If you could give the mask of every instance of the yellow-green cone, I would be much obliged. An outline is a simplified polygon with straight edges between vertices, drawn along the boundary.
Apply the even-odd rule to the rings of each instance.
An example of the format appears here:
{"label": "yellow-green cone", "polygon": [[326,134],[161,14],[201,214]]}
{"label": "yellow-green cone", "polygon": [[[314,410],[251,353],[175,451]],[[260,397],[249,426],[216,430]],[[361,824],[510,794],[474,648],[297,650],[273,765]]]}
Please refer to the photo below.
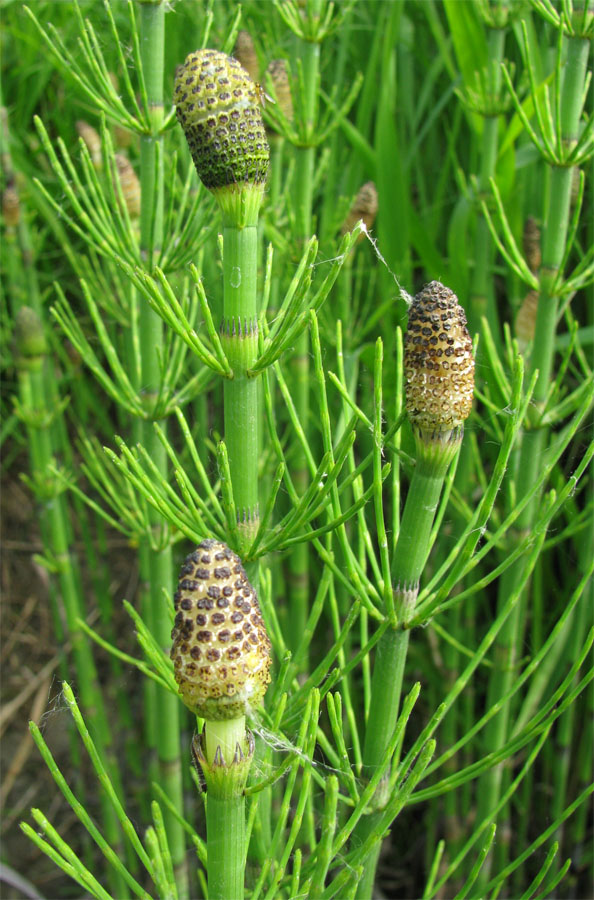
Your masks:
{"label": "yellow-green cone", "polygon": [[472,344],[467,327],[466,315],[455,294],[439,282],[433,281],[425,286],[415,297],[410,307],[407,333],[404,344],[404,368],[406,384],[406,409],[416,434],[425,441],[440,440],[462,431],[463,423],[471,411],[474,386],[474,362]]}
{"label": "yellow-green cone", "polygon": [[264,184],[269,164],[269,149],[261,115],[258,89],[238,61],[220,52],[212,50],[201,50],[190,54],[176,73],[174,99],[178,119],[184,131],[196,169],[205,186],[214,191],[245,183]]}
{"label": "yellow-green cone", "polygon": [[171,651],[175,677],[184,702],[192,712],[209,721],[229,720],[244,716],[261,703],[270,680],[270,643],[262,618],[255,590],[248,580],[240,559],[223,542],[207,539],[202,542],[183,564],[174,600],[176,615],[172,633],[173,645]]}

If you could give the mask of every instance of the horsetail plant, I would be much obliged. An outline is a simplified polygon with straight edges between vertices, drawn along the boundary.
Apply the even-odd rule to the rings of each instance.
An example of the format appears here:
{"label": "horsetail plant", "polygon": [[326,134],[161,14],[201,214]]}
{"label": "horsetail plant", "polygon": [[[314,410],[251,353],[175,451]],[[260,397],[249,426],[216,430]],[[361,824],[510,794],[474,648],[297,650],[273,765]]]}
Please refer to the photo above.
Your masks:
{"label": "horsetail plant", "polygon": [[[584,163],[592,154],[592,115],[580,138],[580,122],[588,77],[587,66],[592,34],[592,19],[586,12],[587,4],[570,5],[572,16],[570,21],[563,16],[558,19],[557,57],[554,71],[555,111],[537,109],[539,134],[529,127],[530,138],[550,168],[550,190],[544,212],[538,275],[534,276],[535,262],[532,242],[525,243],[527,266],[536,281],[538,292],[532,349],[529,362],[531,371],[538,374],[534,396],[535,410],[517,453],[518,479],[527,486],[534,485],[545,448],[548,432],[547,407],[554,360],[559,300],[569,287],[563,280],[563,269],[567,256],[567,243],[570,230],[570,210],[574,167]],[[489,687],[489,703],[501,694],[501,684],[510,685],[519,653],[523,608],[518,604],[500,637],[499,657],[503,671],[494,670]],[[504,782],[504,770],[499,766],[484,776],[481,782],[479,814],[495,806]],[[500,746],[507,738],[509,709],[505,707],[489,728],[489,741],[493,747]],[[515,587],[517,578],[521,577],[522,567],[519,563],[507,570],[500,583],[500,605]],[[538,494],[523,512],[516,526],[518,537],[533,528]],[[519,112],[521,108],[508,71],[503,69],[507,83]],[[484,885],[490,866],[488,861],[478,882]],[[547,16],[547,5],[540,2],[536,7],[540,15]],[[528,54],[529,76],[534,79],[534,62]],[[499,861],[504,861],[507,842],[499,850]],[[529,44],[524,25],[524,42],[528,49]],[[567,61],[562,65],[562,53]]]}
{"label": "horsetail plant", "polygon": [[[236,60],[217,51],[203,50],[189,55],[177,72],[174,96],[177,116],[186,136],[196,169],[203,183],[213,194],[223,214],[223,321],[221,327],[221,344],[232,373],[224,382],[224,433],[234,502],[237,514],[238,548],[242,553],[248,550],[258,531],[259,519],[258,464],[259,384],[250,371],[257,358],[259,314],[257,288],[258,238],[257,224],[269,163],[269,149],[261,116],[256,86]],[[256,567],[250,572],[253,583],[258,584],[258,572]]]}
{"label": "horsetail plant", "polygon": [[[151,271],[164,241],[164,179],[162,130],[164,121],[163,80],[165,28],[165,8],[162,2],[140,2],[139,7],[140,59],[146,108],[147,125],[140,137],[140,198],[139,251]],[[142,442],[158,470],[165,475],[168,469],[167,454],[154,429],[153,420],[159,417],[159,403],[162,387],[161,356],[167,345],[162,320],[145,302],[138,306],[138,340],[140,355],[141,396],[144,415],[138,425]],[[180,712],[167,692],[150,685],[146,694],[148,739],[151,747],[156,748],[161,784],[178,808],[182,806],[182,771],[180,753]],[[145,611],[155,636],[164,649],[169,643],[169,623],[163,609],[162,592],[170,589],[173,573],[171,542],[166,538],[157,546],[150,547],[150,540],[144,539],[140,557],[141,571],[145,581]],[[166,813],[173,864],[181,897],[188,895],[188,877],[185,856],[185,840],[182,828],[171,814]],[[159,533],[160,527],[158,514],[151,510],[148,515],[151,531]]]}
{"label": "horsetail plant", "polygon": [[[3,217],[10,241],[14,241],[8,282],[14,319],[14,353],[19,385],[19,397],[15,404],[15,414],[27,431],[30,457],[30,473],[25,478],[41,509],[40,521],[43,553],[38,559],[55,580],[51,593],[51,611],[57,638],[63,643],[68,639],[74,667],[79,679],[85,703],[96,710],[93,729],[97,742],[106,756],[116,784],[119,780],[113,757],[112,735],[99,684],[97,671],[87,638],[81,631],[79,618],[84,612],[80,572],[77,559],[71,548],[72,532],[67,500],[59,479],[50,472],[60,452],[63,433],[61,419],[68,400],[60,397],[58,387],[52,375],[53,362],[42,317],[43,312],[36,272],[32,264],[33,252],[28,223],[23,215],[11,159],[7,110],[2,106],[0,126],[3,168],[10,178],[10,185],[3,195]],[[109,805],[102,802],[101,809],[104,825],[110,840],[117,844],[118,834],[115,819]],[[110,882],[116,892],[122,885],[116,874]]]}
{"label": "horsetail plant", "polygon": [[[98,167],[97,135],[80,126],[83,179],[76,172],[66,145],[58,140],[56,148],[40,119],[36,123],[41,140],[83,228],[72,222],[91,249],[107,256],[106,272],[115,259],[119,265],[145,263],[151,271],[162,251],[164,170],[161,146],[164,122],[163,95],[164,7],[161,2],[138,3],[139,23],[130,4],[129,15],[136,37],[135,60],[141,83],[141,106],[127,77],[125,95],[134,109],[131,114],[114,88],[90,22],[84,22],[78,3],[72,6],[82,34],[83,64],[69,55],[55,30],[47,30],[28,12],[53,55],[78,81],[86,93],[110,118],[140,135],[140,218],[135,181],[128,173],[127,183],[132,187],[134,205],[129,209],[110,138],[104,123],[101,138],[102,167]],[[108,362],[109,374],[91,347],[58,285],[58,300],[52,312],[71,342],[116,402],[135,417],[134,433],[149,450],[154,464],[164,474],[167,470],[167,456],[152,423],[168,411],[164,382],[170,392],[175,382],[171,369],[162,370],[162,354],[168,345],[161,319],[146,303],[140,303],[130,282],[118,295],[123,308],[116,309],[116,314],[125,325],[125,336],[117,350],[98,310],[98,300],[104,294],[91,266],[81,270],[81,286],[97,328],[99,342]],[[168,645],[170,628],[162,603],[162,589],[172,581],[171,545],[169,535],[162,531],[152,508],[144,511],[140,537],[139,558],[145,616],[164,648]],[[159,774],[177,805],[181,805],[181,769],[179,743],[179,703],[149,682],[145,688],[146,713],[145,717],[146,741],[158,759]],[[166,810],[172,855],[180,890],[184,895],[184,837],[178,822]],[[118,30],[109,8],[110,27],[119,48]],[[60,205],[46,192],[47,201],[62,215]]]}
{"label": "horsetail plant", "polygon": [[[19,339],[6,354],[16,393],[52,374],[71,395],[64,419],[73,449],[40,457],[29,477],[43,524],[69,495],[85,513],[101,552],[82,552],[84,597],[97,558],[114,586],[97,624],[74,605],[69,626],[95,641],[107,697],[128,700],[134,716],[124,721],[117,703],[106,705],[116,741],[132,743],[136,770],[122,751],[114,767],[99,730],[89,671],[77,666],[54,704],[69,713],[88,756],[67,757],[44,722],[30,730],[45,763],[34,784],[51,775],[64,799],[51,816],[36,808],[23,831],[85,894],[102,899],[206,897],[278,900],[425,896],[579,896],[592,877],[588,851],[593,631],[590,627],[593,440],[585,427],[592,408],[592,322],[583,293],[593,279],[588,171],[575,176],[592,151],[590,112],[577,110],[588,87],[585,46],[593,31],[586,5],[545,0],[513,5],[490,0],[443,4],[310,0],[150,3],[63,4],[49,0],[42,16],[9,3],[6,84],[41,290],[28,294],[11,287],[20,260],[8,259],[10,315],[0,314],[0,330]],[[16,243],[14,180],[6,179],[3,246]],[[39,403],[15,406],[34,444],[45,435],[33,413]],[[539,293],[534,335],[527,306],[511,330],[526,289]],[[101,787],[102,822],[84,776],[89,761]],[[72,560],[82,534],[76,514],[63,548]],[[47,297],[56,329],[40,331],[24,305],[42,321]],[[10,421],[1,434],[16,437],[6,470],[24,445]],[[522,228],[531,215],[541,226],[541,242],[530,225],[522,254]],[[44,894],[68,896],[66,880],[52,892],[45,872]],[[81,826],[64,832],[72,812]],[[55,63],[69,81],[65,95]]]}
{"label": "horsetail plant", "polygon": [[[438,282],[431,282],[412,300],[404,346],[404,373],[406,388],[406,410],[413,429],[416,454],[416,463],[405,506],[391,564],[392,600],[385,612],[390,624],[377,645],[371,688],[371,697],[363,751],[364,770],[369,779],[381,763],[398,719],[403,676],[410,634],[409,624],[414,612],[421,576],[431,548],[432,528],[447,471],[460,448],[464,422],[471,412],[474,384],[474,358],[464,312],[453,292]],[[377,811],[362,819],[352,838],[363,840],[376,830],[388,798],[386,781],[374,799],[373,806]],[[371,898],[379,847],[367,858],[357,897]]]}
{"label": "horsetail plant", "polygon": [[175,676],[183,701],[193,714],[205,720],[202,732],[194,737],[192,747],[194,758],[204,777],[207,791],[206,805],[208,859],[208,896],[213,900],[242,899],[244,895],[245,829],[245,788],[254,752],[254,738],[245,728],[245,715],[253,714],[263,699],[270,677],[270,642],[261,616],[256,593],[248,580],[239,558],[223,542],[207,539],[184,562],[174,599],[176,612],[171,653]]}

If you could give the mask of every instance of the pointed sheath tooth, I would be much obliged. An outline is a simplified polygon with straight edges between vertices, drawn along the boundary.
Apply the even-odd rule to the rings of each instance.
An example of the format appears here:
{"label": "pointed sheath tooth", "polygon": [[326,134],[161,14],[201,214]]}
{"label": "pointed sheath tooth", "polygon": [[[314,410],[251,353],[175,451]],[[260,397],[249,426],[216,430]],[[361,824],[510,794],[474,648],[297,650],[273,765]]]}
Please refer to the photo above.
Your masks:
{"label": "pointed sheath tooth", "polygon": [[474,359],[464,311],[454,293],[436,280],[425,286],[415,297],[409,311],[408,327],[404,344],[404,369],[406,385],[406,405],[410,422],[420,431],[432,434],[449,431],[460,427],[471,412],[474,384]]}
{"label": "pointed sheath tooth", "polygon": [[176,615],[172,633],[173,645],[171,651],[175,677],[184,702],[193,713],[211,721],[234,719],[247,714],[261,703],[270,680],[270,643],[261,614],[256,594],[248,579],[238,556],[221,542],[207,538],[186,559],[181,569],[177,591],[174,598]]}
{"label": "pointed sheath tooth", "polygon": [[206,187],[215,190],[246,183],[261,184],[265,183],[269,162],[269,149],[260,109],[258,90],[246,71],[236,59],[214,50],[201,50],[190,54],[176,72],[174,95],[177,117],[184,131],[197,172]]}

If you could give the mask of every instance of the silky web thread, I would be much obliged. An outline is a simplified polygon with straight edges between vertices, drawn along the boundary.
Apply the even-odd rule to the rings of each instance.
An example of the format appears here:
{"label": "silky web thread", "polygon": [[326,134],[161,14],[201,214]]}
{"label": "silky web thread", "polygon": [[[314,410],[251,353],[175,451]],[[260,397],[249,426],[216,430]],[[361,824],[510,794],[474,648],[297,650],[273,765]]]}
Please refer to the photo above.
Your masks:
{"label": "silky web thread", "polygon": [[[289,753],[298,758],[303,762],[320,771],[345,777],[343,771],[311,758],[301,749],[292,744],[288,739],[270,730],[254,719],[250,719],[249,726],[252,732],[268,746],[275,751]],[[333,866],[340,863],[354,874],[355,870],[341,851],[334,856]],[[355,776],[355,782],[359,790],[363,791],[366,785],[365,781]],[[321,824],[323,814],[319,811],[314,817],[317,827]],[[267,776],[263,766],[256,768],[256,775]],[[277,780],[283,779],[287,775],[286,771],[279,773]],[[339,776],[339,786],[343,787]],[[295,900],[302,895],[297,893]],[[347,792],[345,790],[342,794],[346,796]]]}
{"label": "silky web thread", "polygon": [[[327,763],[316,760],[307,755],[305,751],[291,743],[289,739],[267,728],[260,722],[255,719],[250,719],[249,724],[250,729],[269,747],[276,752],[291,754],[299,759],[304,763],[320,771],[339,776],[344,776],[344,772],[340,769],[332,767]],[[355,776],[355,782],[359,788],[363,789],[364,785],[363,781]],[[258,774],[265,777],[268,773],[262,769]],[[279,779],[285,776],[286,771],[279,775]]]}
{"label": "silky web thread", "polygon": [[[398,292],[398,297],[402,299],[409,308],[415,299],[401,285],[396,275],[389,266],[383,255],[379,249],[377,238],[372,237],[363,220],[360,220],[358,224],[360,229],[360,233],[364,235],[370,243],[377,258],[385,267],[395,282]],[[312,263],[312,268],[339,260],[340,256]]]}
{"label": "silky web thread", "polygon": [[391,269],[378,247],[378,239],[371,236],[364,222],[360,221],[361,231],[365,236],[371,245],[378,259],[385,267],[393,279],[397,287],[399,293],[399,297],[404,300],[408,307],[410,307],[414,299],[401,285],[396,275]]}

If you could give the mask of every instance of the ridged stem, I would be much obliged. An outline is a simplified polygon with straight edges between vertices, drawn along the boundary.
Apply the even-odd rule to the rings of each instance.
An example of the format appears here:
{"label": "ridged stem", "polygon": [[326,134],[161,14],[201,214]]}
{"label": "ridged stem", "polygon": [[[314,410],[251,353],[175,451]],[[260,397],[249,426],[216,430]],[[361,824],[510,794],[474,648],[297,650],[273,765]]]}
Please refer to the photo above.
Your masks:
{"label": "ridged stem", "polygon": [[[313,186],[315,162],[315,146],[298,147],[295,156],[295,173],[293,197],[295,208],[295,236],[299,249],[311,235],[312,227]],[[290,634],[294,636],[295,642],[292,649],[297,646],[304,631],[309,611],[309,549],[306,543],[295,547],[289,558]],[[291,360],[291,390],[299,420],[307,434],[310,411],[309,392],[310,387],[309,336],[305,329],[296,343],[294,355]],[[320,57],[320,44],[298,40],[296,53],[302,64],[305,93],[304,102],[304,113],[308,126],[313,127],[317,100],[317,87]],[[306,465],[298,465],[293,472],[293,480],[296,492],[301,496],[305,493],[310,478]],[[307,657],[305,653],[302,660],[302,669],[307,670]]]}
{"label": "ridged stem", "polygon": [[[152,127],[151,133],[142,136],[140,146],[140,172],[141,194],[140,237],[141,250],[149,271],[153,264],[154,251],[161,247],[163,235],[163,158],[157,149],[163,140],[159,133],[163,118],[163,98],[165,15],[165,4],[140,2],[140,45],[149,107],[148,112]],[[157,721],[155,731],[161,786],[178,811],[183,809],[183,798],[180,750],[180,702],[167,691],[158,687],[154,694],[157,716],[147,715]],[[141,555],[148,563],[149,590],[147,596],[149,607],[146,611],[149,626],[164,651],[169,649],[171,628],[163,598],[163,590],[170,591],[173,580],[171,548],[168,543],[163,549],[144,551]],[[147,412],[151,412],[158,394],[160,377],[159,355],[164,343],[162,319],[143,302],[139,309],[139,332],[142,384]],[[180,898],[188,895],[188,880],[183,829],[169,810],[163,809],[166,827]],[[142,424],[142,442],[150,458],[166,479],[168,469],[166,452],[155,434],[152,420]],[[161,527],[160,515],[151,509],[150,520],[155,531]]]}
{"label": "ridged stem", "polygon": [[[223,274],[224,290],[221,341],[233,372],[233,378],[224,381],[224,433],[237,516],[240,541],[239,553],[248,548],[257,531],[259,522],[259,430],[261,404],[259,378],[248,378],[246,373],[256,358],[258,339],[257,327],[258,305],[257,279],[258,243],[257,225],[242,228],[227,226],[223,232]],[[256,854],[261,864],[266,854],[270,839],[270,790],[262,791],[258,812],[257,842],[250,847],[250,852]],[[249,580],[257,593],[259,587],[259,562],[255,561],[245,567]],[[235,801],[229,814],[238,827],[237,821],[244,812],[244,806]],[[258,754],[266,754],[269,750],[258,741]]]}
{"label": "ridged stem", "polygon": [[[257,378],[248,378],[246,373],[256,359],[258,338],[257,324],[258,308],[257,285],[258,232],[256,225],[243,228],[224,227],[223,242],[224,309],[221,330],[221,340],[233,372],[233,378],[224,381],[224,432],[228,455],[240,536],[239,554],[246,551],[257,531],[259,519],[259,488],[258,484],[259,444],[258,435],[260,415],[259,386]],[[250,571],[250,580],[258,591],[257,566],[256,572]]]}
{"label": "ridged stem", "polygon": [[244,870],[242,862],[245,855],[245,797],[242,795],[220,799],[210,793],[207,802],[208,873],[209,898],[213,900],[244,900]]}
{"label": "ridged stem", "polygon": [[[385,632],[377,645],[371,685],[371,699],[363,752],[364,774],[368,779],[378,767],[394,732],[399,713],[403,676],[409,641],[409,631],[404,627],[416,600],[420,578],[431,547],[430,536],[446,473],[461,438],[458,432],[453,443],[446,445],[444,452],[419,453],[406,501],[392,564],[392,583],[394,587],[395,608],[401,624]],[[353,845],[361,843],[377,829],[387,797],[381,797],[381,787],[376,799],[379,810],[361,818],[353,833]],[[366,860],[356,896],[362,900],[371,899],[380,849],[379,843]]]}
{"label": "ridged stem", "polygon": [[[543,222],[541,282],[533,347],[530,363],[532,372],[538,370],[539,374],[533,399],[537,409],[543,409],[552,377],[558,301],[554,288],[554,281],[559,271],[566,248],[571,194],[572,169],[565,167],[554,167],[551,173],[551,188]],[[565,37],[567,54],[561,95],[561,128],[564,141],[575,142],[578,134],[580,107],[587,67],[589,41]],[[521,624],[525,616],[525,597],[523,602],[516,605],[500,634],[495,650],[495,664],[488,687],[487,707],[495,703],[512,686],[521,639]],[[537,480],[548,438],[548,430],[540,427],[523,434],[517,472],[517,483],[525,493]],[[480,822],[498,803],[504,771],[502,765],[494,768],[479,780],[477,817]],[[485,743],[491,753],[497,751],[507,739],[510,710],[509,704],[505,704],[500,713],[492,719],[485,730]],[[522,576],[523,563],[521,559],[505,571],[500,582],[499,609],[516,588]],[[509,538],[513,541],[521,540],[530,530],[540,501],[538,494],[525,508]],[[489,857],[482,869],[477,884],[480,889],[488,879],[492,861]],[[500,858],[505,858],[507,847],[500,842],[496,848]]]}
{"label": "ridged stem", "polygon": [[[86,708],[94,713],[90,727],[96,744],[103,754],[116,790],[122,794],[118,765],[113,750],[112,732],[89,640],[80,629],[77,620],[86,618],[84,598],[78,559],[72,551],[73,541],[69,503],[65,494],[58,491],[54,497],[40,503],[39,524],[45,555],[58,561],[58,571],[49,584],[49,596],[56,641],[61,646],[70,639],[78,689]],[[19,367],[19,390],[22,407],[31,414],[31,424],[27,427],[31,475],[44,477],[57,458],[72,464],[70,440],[60,406],[60,394],[53,358],[38,360],[40,366],[31,370]],[[14,319],[25,302],[38,318],[39,327],[43,329],[44,311],[39,288],[35,251],[31,236],[28,217],[21,214],[16,228],[6,229],[3,250],[8,262],[8,293],[12,300],[11,311]],[[104,829],[113,846],[122,847],[121,834],[114,810],[107,797],[102,792],[100,803]],[[2,107],[2,159],[7,179],[14,177],[8,137],[8,123]],[[88,533],[85,507],[74,501],[74,511],[85,538]],[[110,869],[108,874],[111,890],[117,893],[124,889],[123,882],[118,872]],[[72,763],[76,766],[77,747],[73,747]],[[90,541],[85,539],[85,550],[91,550]],[[66,669],[60,672],[65,677]]]}
{"label": "ridged stem", "polygon": [[[485,216],[480,209],[477,214],[469,311],[469,327],[471,335],[480,330],[482,317],[486,316],[493,339],[499,341],[499,318],[495,304],[493,268],[494,245]],[[499,116],[484,117],[480,148],[480,169],[478,179],[479,196],[490,192],[490,180],[495,174],[498,148]],[[488,29],[488,56],[494,94],[499,91],[501,80],[500,65],[504,58],[506,30],[502,29]],[[469,496],[473,489],[470,445],[466,443],[461,452],[456,475],[456,485],[462,496]],[[461,806],[460,792],[450,791],[444,798],[446,809],[446,833],[456,833],[456,824]],[[443,724],[443,733],[446,746],[455,745],[461,722],[453,716],[447,716]],[[457,672],[461,656],[454,646],[450,645],[443,648],[448,673]],[[465,637],[459,631],[464,627],[459,606],[450,612],[450,627],[462,643]],[[459,518],[455,518],[457,533],[462,531],[464,524]],[[449,852],[455,854],[455,847],[450,840]],[[453,759],[449,764],[452,768],[456,765]],[[479,358],[482,351],[479,342]]]}
{"label": "ridged stem", "polygon": [[245,787],[253,756],[254,745],[252,736],[246,732],[244,716],[229,720],[206,721],[203,733],[194,737],[192,747],[194,757],[203,774],[206,784],[206,821],[208,854],[207,867],[209,900],[243,900],[244,890],[246,845],[245,828]]}
{"label": "ridged stem", "polygon": [[[61,645],[69,638],[78,688],[86,708],[93,712],[92,729],[95,742],[103,753],[116,789],[121,793],[121,784],[113,751],[112,736],[89,640],[80,629],[77,620],[86,618],[84,596],[77,558],[72,552],[73,538],[66,495],[56,490],[50,499],[43,498],[39,504],[39,525],[45,554],[57,564],[56,576],[50,580],[49,594],[56,641]],[[31,368],[17,359],[20,402],[24,412],[30,414],[27,431],[31,475],[39,480],[51,478],[47,472],[67,447],[68,437],[59,405],[60,395],[54,372],[54,361],[42,355]],[[17,320],[19,310],[27,302],[39,330],[43,331],[44,315],[37,274],[35,254],[27,217],[21,214],[15,228],[5,228],[2,263],[7,262],[7,284],[13,318]],[[122,846],[117,818],[107,797],[102,793],[100,802],[102,819],[106,834],[114,846]],[[2,161],[7,179],[14,177],[10,152],[7,116],[0,92]],[[120,873],[109,871],[110,886],[115,893],[124,889]]]}
{"label": "ridged stem", "polygon": [[[493,244],[486,218],[480,213],[477,219],[474,247],[474,264],[470,296],[470,323],[471,333],[479,329],[481,318],[486,315],[493,336],[497,336],[499,332],[497,311],[494,305],[493,278]],[[494,176],[497,157],[499,116],[484,117],[480,152],[481,158],[478,187],[480,193],[489,191],[489,179]],[[490,29],[488,33],[488,57],[493,73],[493,90],[498,91],[501,82],[500,63],[503,59],[505,40],[505,30]]]}

